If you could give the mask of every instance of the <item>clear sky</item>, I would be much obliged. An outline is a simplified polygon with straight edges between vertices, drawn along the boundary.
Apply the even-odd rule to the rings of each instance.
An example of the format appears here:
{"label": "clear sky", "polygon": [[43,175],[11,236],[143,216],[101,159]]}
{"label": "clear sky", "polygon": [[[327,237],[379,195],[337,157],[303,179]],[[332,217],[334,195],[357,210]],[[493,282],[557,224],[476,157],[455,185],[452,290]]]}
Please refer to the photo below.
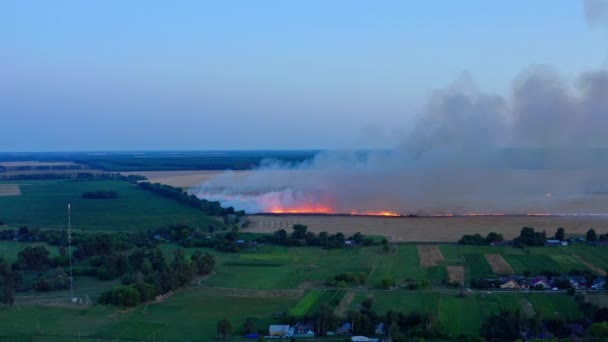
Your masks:
{"label": "clear sky", "polygon": [[606,65],[606,30],[591,30],[583,14],[583,2],[574,0],[364,1],[349,0],[255,1],[42,1],[0,0],[0,151],[195,149],[270,149],[376,147],[384,142],[375,138],[383,129],[408,128],[433,89],[444,86],[466,69],[484,90],[508,95],[514,78],[522,68],[537,63],[555,66],[565,77],[574,77],[583,71]]}

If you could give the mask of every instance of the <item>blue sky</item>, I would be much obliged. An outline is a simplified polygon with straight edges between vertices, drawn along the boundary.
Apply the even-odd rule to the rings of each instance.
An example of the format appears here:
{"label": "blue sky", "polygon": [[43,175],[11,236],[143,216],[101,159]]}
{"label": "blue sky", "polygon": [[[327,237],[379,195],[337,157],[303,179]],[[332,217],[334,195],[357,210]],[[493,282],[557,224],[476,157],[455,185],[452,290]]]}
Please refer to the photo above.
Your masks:
{"label": "blue sky", "polygon": [[591,29],[584,19],[582,2],[570,0],[448,1],[431,0],[409,1],[180,1],[171,4],[165,1],[0,1],[0,151],[195,149],[269,149],[377,147],[389,142],[380,137],[385,130],[410,128],[432,90],[448,84],[466,69],[485,91],[509,94],[514,77],[531,63],[555,66],[564,76],[573,78],[583,71],[605,66],[607,54],[606,30]]}

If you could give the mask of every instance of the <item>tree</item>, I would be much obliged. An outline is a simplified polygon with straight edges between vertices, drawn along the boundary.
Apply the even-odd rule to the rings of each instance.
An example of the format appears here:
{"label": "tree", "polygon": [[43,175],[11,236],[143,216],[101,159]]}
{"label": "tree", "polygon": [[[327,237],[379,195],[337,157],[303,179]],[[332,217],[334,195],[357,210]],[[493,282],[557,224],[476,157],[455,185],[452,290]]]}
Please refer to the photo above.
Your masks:
{"label": "tree", "polygon": [[308,227],[306,225],[298,224],[294,224],[292,228],[293,228],[293,233],[292,231],[291,237],[294,239],[305,239],[307,230]]}
{"label": "tree", "polygon": [[565,239],[565,229],[561,227],[559,227],[556,232],[555,235],[555,239],[562,241]]}
{"label": "tree", "polygon": [[597,235],[594,229],[592,228],[588,230],[586,234],[586,240],[592,242],[597,240]]}
{"label": "tree", "polygon": [[362,307],[368,310],[370,310],[373,304],[373,299],[371,298],[366,298],[361,304]]}
{"label": "tree", "polygon": [[215,261],[214,256],[207,253],[203,256],[201,251],[197,251],[192,255],[191,259],[193,262],[197,272],[200,275],[205,275],[210,274],[213,270],[215,266]]}
{"label": "tree", "polygon": [[228,319],[225,318],[219,321],[218,322],[216,326],[221,341],[222,340],[223,340],[231,335],[232,331],[232,327],[230,321],[229,323]]}
{"label": "tree", "polygon": [[245,332],[247,334],[255,332],[255,319],[253,318],[247,318],[243,326],[243,329]]}
{"label": "tree", "polygon": [[14,299],[13,292],[10,288],[6,287],[2,290],[2,295],[0,298],[0,303],[9,305],[13,305],[14,303]]}
{"label": "tree", "polygon": [[44,246],[39,246],[33,247],[29,246],[24,249],[18,253],[17,259],[17,263],[22,266],[22,268],[39,270],[50,263],[49,252]]}
{"label": "tree", "polygon": [[603,322],[601,323],[593,323],[589,328],[589,334],[593,337],[603,340],[603,339],[608,338],[608,322]]}

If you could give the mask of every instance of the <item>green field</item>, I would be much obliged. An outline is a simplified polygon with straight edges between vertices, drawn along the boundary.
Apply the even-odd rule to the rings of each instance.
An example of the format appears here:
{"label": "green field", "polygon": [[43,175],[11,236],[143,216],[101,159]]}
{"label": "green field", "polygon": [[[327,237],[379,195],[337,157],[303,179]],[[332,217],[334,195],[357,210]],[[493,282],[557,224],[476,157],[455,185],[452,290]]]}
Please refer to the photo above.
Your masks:
{"label": "green field", "polygon": [[167,301],[159,304],[149,304],[146,310],[141,306],[132,310],[120,310],[115,308],[102,306],[67,308],[57,307],[29,306],[0,307],[0,336],[22,337],[26,340],[35,335],[41,335],[42,340],[55,341],[80,336],[100,339],[167,340],[189,340],[208,341],[216,338],[215,325],[220,319],[229,318],[237,332],[241,324],[248,318],[256,318],[257,328],[266,329],[273,313],[286,311],[295,304],[296,300],[285,298],[232,296],[227,293],[209,290],[198,289],[182,291]]}
{"label": "green field", "polygon": [[[67,226],[67,204],[72,203],[72,227],[99,230],[108,230],[121,231],[154,229],[171,224],[181,223],[196,227],[206,228],[211,224],[218,226],[222,225],[218,220],[206,216],[199,211],[158,195],[138,188],[130,183],[121,181],[79,181],[52,180],[36,181],[0,182],[6,184],[20,184],[22,194],[18,196],[0,196],[0,219],[12,227],[27,226],[33,228],[58,228]],[[116,191],[119,195],[118,199],[101,200],[81,199],[82,192],[97,190],[110,191]]]}

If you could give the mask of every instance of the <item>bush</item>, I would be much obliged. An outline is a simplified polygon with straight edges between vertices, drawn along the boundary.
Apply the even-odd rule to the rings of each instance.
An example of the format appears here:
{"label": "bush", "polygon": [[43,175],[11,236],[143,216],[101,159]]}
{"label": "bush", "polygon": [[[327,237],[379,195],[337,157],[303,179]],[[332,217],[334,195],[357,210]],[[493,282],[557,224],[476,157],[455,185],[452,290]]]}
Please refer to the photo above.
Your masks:
{"label": "bush", "polygon": [[100,295],[99,302],[102,304],[112,304],[117,306],[126,307],[132,307],[137,306],[140,302],[140,293],[134,286],[130,286],[118,285],[111,290],[105,292]]}

